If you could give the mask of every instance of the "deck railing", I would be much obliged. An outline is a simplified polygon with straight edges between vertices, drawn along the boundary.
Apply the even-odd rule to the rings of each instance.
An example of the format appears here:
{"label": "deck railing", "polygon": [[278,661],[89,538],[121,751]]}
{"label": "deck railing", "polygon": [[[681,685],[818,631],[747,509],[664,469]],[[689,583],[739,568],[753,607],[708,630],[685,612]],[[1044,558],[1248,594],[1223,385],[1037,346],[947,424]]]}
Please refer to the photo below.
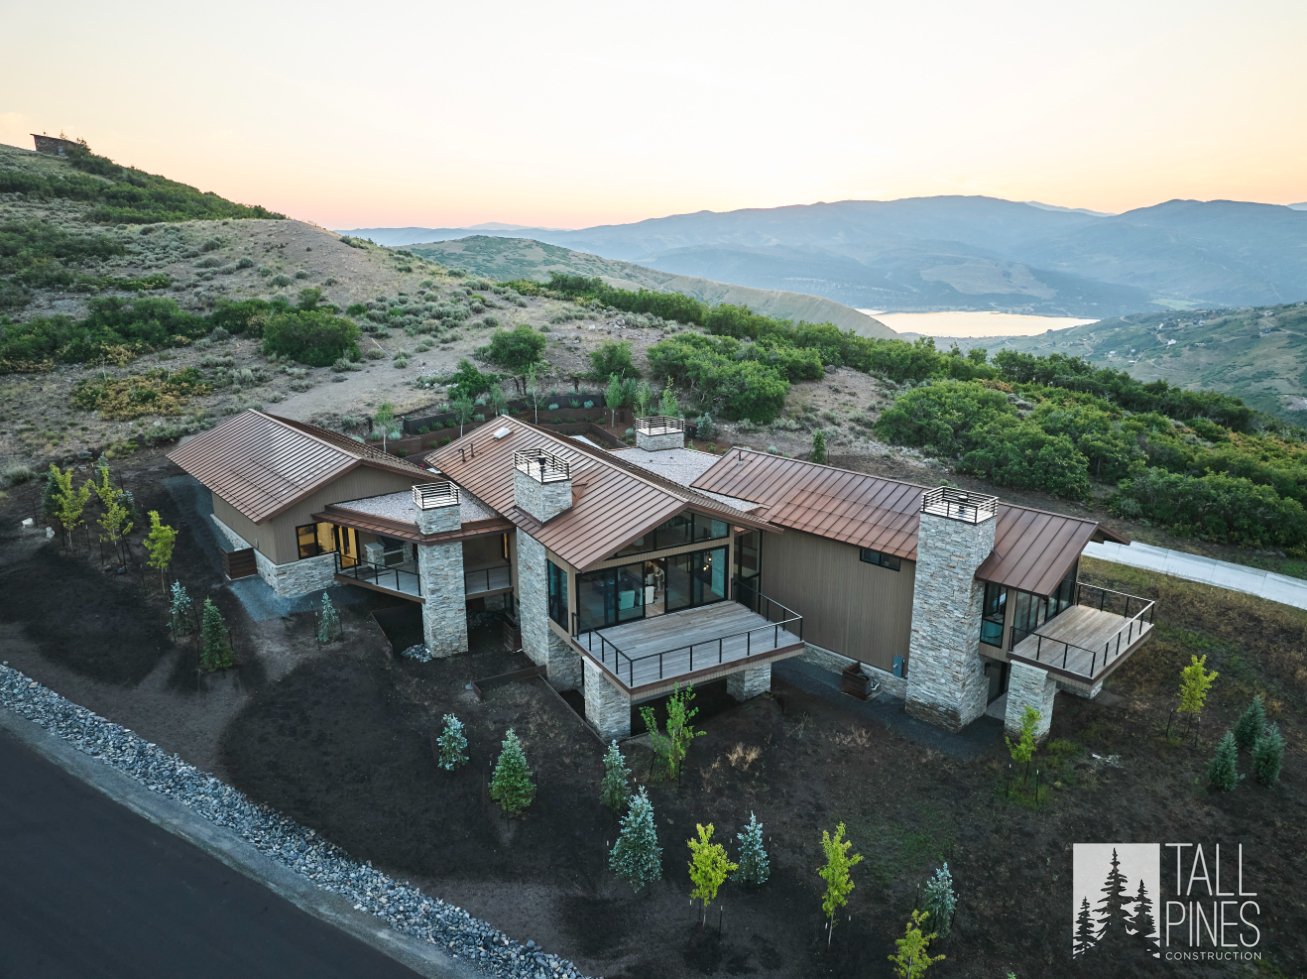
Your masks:
{"label": "deck railing", "polygon": [[[1137,638],[1141,638],[1154,621],[1155,602],[1128,594],[1087,584],[1078,584],[1075,604],[1121,615],[1126,622],[1099,644],[1091,648],[1048,637],[1037,632],[1027,635],[1035,638],[1034,661],[1092,679],[1104,670],[1124,652],[1128,652]],[[1076,654],[1087,654],[1089,659],[1088,673],[1077,667],[1085,656]],[[1019,641],[1014,631],[1013,650]],[[1119,613],[1110,605],[1121,609]]]}
{"label": "deck railing", "polygon": [[921,512],[964,522],[977,524],[995,516],[997,504],[997,497],[967,491],[945,486],[927,490],[922,497]]}
{"label": "deck railing", "polygon": [[414,572],[397,567],[390,567],[361,560],[351,566],[342,565],[341,554],[337,551],[335,555],[336,574],[349,577],[361,582],[367,582],[399,593],[421,597],[422,593],[420,576]]}
{"label": "deck railing", "polygon": [[504,564],[465,572],[465,595],[475,595],[511,588],[511,565]]}
{"label": "deck railing", "polygon": [[[652,679],[642,680],[644,684],[668,679],[667,659],[688,653],[688,667],[676,670],[675,675],[681,675],[727,662],[724,654],[726,642],[744,637],[745,654],[728,662],[749,660],[755,652],[754,645],[759,645],[757,653],[766,653],[778,648],[780,633],[796,625],[798,640],[803,640],[803,618],[792,610],[760,593],[756,593],[758,608],[750,609],[768,620],[766,625],[634,657],[627,654],[616,644],[604,637],[600,628],[580,631],[577,613],[571,613],[572,638],[619,679],[625,678],[628,687],[635,687],[636,665],[657,662],[657,675]],[[771,645],[765,645],[767,634],[771,636]]]}

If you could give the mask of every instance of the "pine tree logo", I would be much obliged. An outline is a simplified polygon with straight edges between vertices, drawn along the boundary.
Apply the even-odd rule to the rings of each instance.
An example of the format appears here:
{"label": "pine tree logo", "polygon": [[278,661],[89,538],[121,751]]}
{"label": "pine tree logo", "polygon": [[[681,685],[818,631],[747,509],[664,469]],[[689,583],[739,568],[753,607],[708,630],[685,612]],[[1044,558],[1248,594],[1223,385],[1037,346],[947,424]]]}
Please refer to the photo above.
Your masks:
{"label": "pine tree logo", "polygon": [[1078,962],[1108,967],[1160,958],[1160,944],[1154,902],[1160,886],[1160,846],[1156,844],[1074,844],[1073,880],[1074,892],[1072,954]]}

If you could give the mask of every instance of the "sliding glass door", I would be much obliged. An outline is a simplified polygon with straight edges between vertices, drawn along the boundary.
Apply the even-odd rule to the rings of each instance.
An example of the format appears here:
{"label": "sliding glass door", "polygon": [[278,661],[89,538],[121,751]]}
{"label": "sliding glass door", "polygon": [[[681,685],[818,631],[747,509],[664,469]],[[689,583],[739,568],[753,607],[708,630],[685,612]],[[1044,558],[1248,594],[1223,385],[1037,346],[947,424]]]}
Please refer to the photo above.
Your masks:
{"label": "sliding glass door", "polygon": [[723,547],[666,557],[667,579],[667,592],[666,607],[669,612],[724,600],[728,593],[728,549]]}

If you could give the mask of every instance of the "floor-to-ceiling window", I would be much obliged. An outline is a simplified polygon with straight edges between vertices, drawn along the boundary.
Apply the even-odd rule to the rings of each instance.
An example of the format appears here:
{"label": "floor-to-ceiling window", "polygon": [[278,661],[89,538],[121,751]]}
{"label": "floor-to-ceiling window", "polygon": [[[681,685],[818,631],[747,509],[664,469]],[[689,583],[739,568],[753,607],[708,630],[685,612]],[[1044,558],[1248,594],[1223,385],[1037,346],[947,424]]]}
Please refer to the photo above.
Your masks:
{"label": "floor-to-ceiling window", "polygon": [[992,646],[1002,647],[1006,612],[1007,588],[994,582],[987,582],[985,586],[980,637],[981,642]]}
{"label": "floor-to-ceiling window", "polygon": [[568,627],[568,618],[569,606],[567,586],[567,573],[551,561],[547,561],[548,597],[548,606],[550,618],[564,628]]}
{"label": "floor-to-ceiling window", "polygon": [[669,612],[724,600],[728,594],[728,552],[726,547],[719,547],[666,557],[667,575],[667,594],[666,607]]}
{"label": "floor-to-ceiling window", "polygon": [[643,617],[645,593],[643,562],[578,574],[577,608],[578,616],[578,630],[582,632],[613,625]]}

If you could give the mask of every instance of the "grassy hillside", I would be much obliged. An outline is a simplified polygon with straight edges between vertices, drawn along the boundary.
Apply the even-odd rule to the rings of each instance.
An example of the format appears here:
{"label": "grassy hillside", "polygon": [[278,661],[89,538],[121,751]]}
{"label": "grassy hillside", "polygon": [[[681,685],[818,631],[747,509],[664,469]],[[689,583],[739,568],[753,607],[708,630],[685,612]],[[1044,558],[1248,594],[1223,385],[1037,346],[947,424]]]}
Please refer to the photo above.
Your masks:
{"label": "grassy hillside", "polygon": [[820,297],[795,293],[751,288],[655,270],[627,262],[612,260],[529,239],[479,236],[409,246],[407,250],[451,267],[500,281],[531,279],[544,282],[554,273],[597,277],[616,287],[677,292],[712,305],[727,304],[742,305],[764,315],[793,321],[830,322],[868,337],[894,337],[894,332],[873,318],[847,306]]}
{"label": "grassy hillside", "polygon": [[1300,425],[1307,424],[1307,303],[1278,306],[1129,316],[1028,337],[969,339],[957,341],[964,348],[1012,349],[1037,354],[1063,353],[1125,371],[1142,380],[1164,380],[1184,388],[1216,390],[1236,395],[1254,407]]}

